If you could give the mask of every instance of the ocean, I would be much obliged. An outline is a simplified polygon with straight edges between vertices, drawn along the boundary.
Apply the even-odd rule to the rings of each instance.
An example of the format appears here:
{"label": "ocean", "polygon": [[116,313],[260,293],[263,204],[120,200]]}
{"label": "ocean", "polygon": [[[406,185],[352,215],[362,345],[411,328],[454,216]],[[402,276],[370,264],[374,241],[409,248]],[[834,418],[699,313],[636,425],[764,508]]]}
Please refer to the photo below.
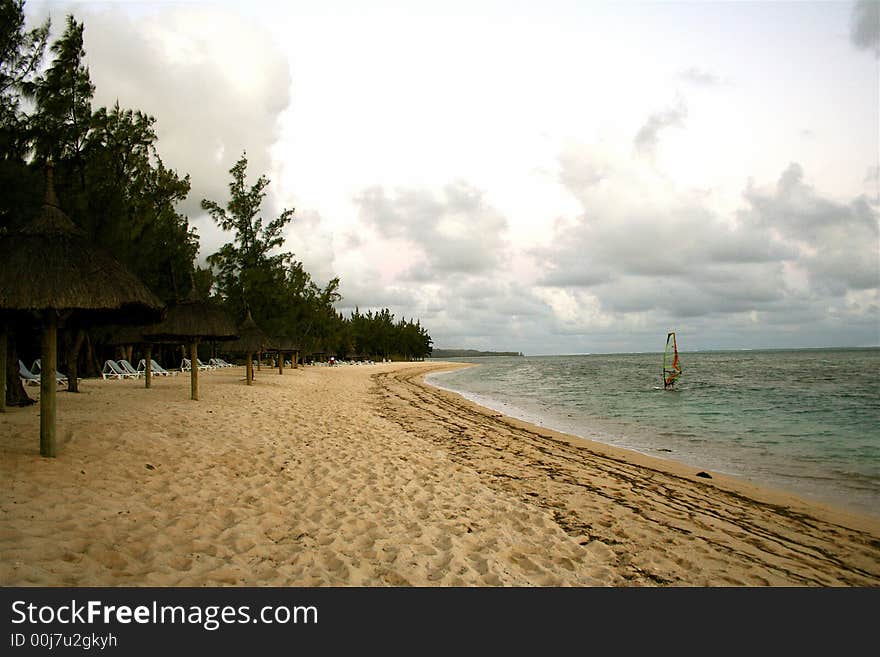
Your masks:
{"label": "ocean", "polygon": [[458,358],[445,360],[475,363],[480,366],[428,376],[428,383],[460,394],[481,405],[531,423],[603,443],[721,473],[856,512],[880,517],[880,348],[823,349],[680,352],[683,374],[674,391],[663,390],[661,377],[662,353],[550,356]]}

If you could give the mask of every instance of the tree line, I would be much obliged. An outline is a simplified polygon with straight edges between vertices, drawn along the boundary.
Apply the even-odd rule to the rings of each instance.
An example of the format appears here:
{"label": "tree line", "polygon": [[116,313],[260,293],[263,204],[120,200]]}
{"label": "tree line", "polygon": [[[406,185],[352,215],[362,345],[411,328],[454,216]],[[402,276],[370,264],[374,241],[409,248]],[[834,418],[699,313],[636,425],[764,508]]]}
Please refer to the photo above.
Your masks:
{"label": "tree line", "polygon": [[[183,299],[193,286],[204,300],[223,308],[237,323],[243,320],[247,311],[269,336],[286,336],[305,353],[350,357],[421,358],[431,353],[432,339],[418,321],[396,320],[388,310],[363,314],[356,311],[345,317],[334,308],[341,299],[338,277],[320,286],[291,252],[284,251],[283,229],[294,220],[294,209],[286,209],[269,222],[259,214],[270,181],[261,174],[253,184],[248,184],[246,151],[230,169],[229,196],[225,203],[203,198],[200,206],[233,239],[208,256],[205,268],[196,264],[200,237],[177,207],[190,194],[191,178],[165,163],[159,153],[155,118],[139,110],[114,106],[93,108],[95,89],[85,62],[84,24],[68,14],[62,34],[50,44],[50,19],[33,29],[25,29],[24,0],[0,0],[0,189],[0,235],[14,231],[31,221],[40,211],[44,199],[46,164],[52,163],[56,193],[63,210],[94,244],[112,253],[168,305]],[[93,376],[106,349],[99,330],[64,336],[62,350],[85,344],[79,370]],[[34,333],[21,329],[12,336],[12,373],[17,375],[18,365],[13,353],[34,350]]]}

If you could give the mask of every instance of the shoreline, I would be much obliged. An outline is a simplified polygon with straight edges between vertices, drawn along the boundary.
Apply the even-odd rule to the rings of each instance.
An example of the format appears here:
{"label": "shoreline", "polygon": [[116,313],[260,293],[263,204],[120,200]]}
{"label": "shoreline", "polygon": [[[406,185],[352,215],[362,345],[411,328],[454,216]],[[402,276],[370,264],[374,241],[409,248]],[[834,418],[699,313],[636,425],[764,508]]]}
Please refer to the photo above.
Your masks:
{"label": "shoreline", "polygon": [[59,456],[53,460],[38,457],[38,407],[17,408],[0,415],[0,474],[6,484],[0,500],[0,584],[8,586],[871,586],[880,585],[880,526],[791,498],[764,497],[765,491],[720,477],[702,481],[662,460],[584,441],[505,417],[420,380],[426,373],[462,364],[424,362],[325,367],[257,371],[254,386],[244,386],[242,367],[200,375],[202,401],[190,401],[188,376],[161,378],[145,391],[142,381],[84,380],[79,395],[59,394],[58,414]]}
{"label": "shoreline", "polygon": [[[707,573],[692,575],[675,566],[669,579],[653,574],[649,578],[661,585],[725,586],[730,585],[840,585],[874,586],[880,583],[880,521],[872,516],[856,513],[711,471],[712,479],[697,478],[698,469],[666,458],[659,458],[577,437],[516,419],[475,403],[456,393],[425,383],[423,374],[398,375],[397,395],[409,405],[421,395],[426,412],[439,401],[448,404],[447,417],[435,416],[438,424],[453,422],[455,427],[440,439],[455,440],[463,425],[481,432],[494,425],[494,432],[507,433],[501,440],[509,449],[514,440],[530,444],[528,476],[516,480],[504,471],[503,459],[494,461],[499,470],[484,469],[486,481],[512,490],[551,510],[565,531],[588,544],[620,545],[619,535],[641,534],[633,543],[622,542],[654,566],[680,549],[684,552],[706,551],[705,558],[716,551],[721,571],[766,569],[766,573],[750,572],[746,582],[738,580],[745,572],[727,582]],[[485,453],[497,452],[499,444],[491,437],[480,441]],[[463,365],[459,362],[433,368],[434,372]],[[468,461],[475,447],[470,444],[462,457]],[[812,553],[816,556],[800,563],[802,556]],[[603,479],[608,491],[594,484]],[[626,562],[625,548],[617,557]],[[671,548],[684,535],[680,548]],[[656,532],[655,540],[643,540]]]}
{"label": "shoreline", "polygon": [[[500,407],[508,404],[486,397],[484,401],[479,396],[444,386],[440,381],[426,380],[433,375],[460,369],[451,366],[426,373],[423,384],[459,396],[462,400],[492,413],[498,413],[513,421],[520,422],[538,432],[546,430],[560,437],[600,449],[606,447],[612,451],[621,450],[631,458],[644,458],[663,469],[670,468],[679,473],[704,471],[710,473],[712,478],[747,494],[762,496],[786,504],[794,504],[807,507],[825,508],[828,512],[837,516],[849,516],[857,523],[864,526],[880,525],[880,512],[872,513],[857,505],[846,506],[830,497],[808,497],[794,489],[789,489],[758,478],[752,479],[735,473],[720,471],[709,466],[677,459],[672,455],[667,456],[643,451],[637,446],[618,445],[578,434],[553,426],[553,422],[545,422],[537,416],[529,417],[528,413],[515,407],[509,410]],[[456,362],[451,364],[473,367],[481,364]]]}

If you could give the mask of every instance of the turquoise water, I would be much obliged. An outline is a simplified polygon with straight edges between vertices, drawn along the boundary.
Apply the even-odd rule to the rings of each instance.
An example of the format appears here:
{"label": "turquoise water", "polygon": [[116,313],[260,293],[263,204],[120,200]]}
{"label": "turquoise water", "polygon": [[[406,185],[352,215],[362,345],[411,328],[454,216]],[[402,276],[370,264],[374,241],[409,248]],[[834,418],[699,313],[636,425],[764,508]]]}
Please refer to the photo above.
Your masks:
{"label": "turquoise water", "polygon": [[674,392],[662,390],[660,354],[629,354],[449,359],[480,366],[428,377],[430,384],[458,392],[480,404],[533,423],[589,439],[723,473],[850,510],[880,517],[880,349],[814,349],[681,353],[684,374]]}

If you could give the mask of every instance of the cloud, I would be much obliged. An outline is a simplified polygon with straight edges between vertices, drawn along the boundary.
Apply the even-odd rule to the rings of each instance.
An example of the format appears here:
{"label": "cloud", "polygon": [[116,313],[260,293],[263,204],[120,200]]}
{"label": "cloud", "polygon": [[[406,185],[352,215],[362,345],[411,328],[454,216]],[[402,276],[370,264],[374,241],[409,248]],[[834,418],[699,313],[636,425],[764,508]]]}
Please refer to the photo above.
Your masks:
{"label": "cloud", "polygon": [[675,106],[650,115],[646,122],[638,131],[633,142],[636,150],[641,156],[653,157],[658,144],[660,131],[670,127],[682,127],[687,116],[687,109],[682,99],[679,98]]}
{"label": "cloud", "polygon": [[[713,210],[706,197],[677,187],[638,158],[607,161],[587,146],[561,155],[559,179],[581,203],[584,212],[573,220],[556,222],[551,244],[527,252],[541,273],[536,283],[559,325],[572,333],[617,327],[621,331],[636,331],[641,324],[660,326],[680,324],[740,322],[747,332],[751,318],[763,326],[786,326],[794,316],[841,331],[844,325],[870,344],[870,316],[876,323],[880,270],[877,248],[880,243],[878,211],[862,195],[848,200],[832,199],[808,183],[802,167],[794,162],[783,170],[774,185],[745,184],[739,210],[731,214]],[[601,185],[578,172],[604,170]]]}
{"label": "cloud", "polygon": [[420,189],[399,190],[394,196],[389,196],[383,187],[376,186],[366,189],[355,198],[360,220],[366,228],[376,231],[381,238],[402,239],[423,256],[417,265],[410,267],[406,276],[412,280],[427,281],[438,275],[446,276],[457,273],[476,274],[491,271],[500,266],[504,257],[507,221],[485,201],[483,192],[464,182],[456,182],[443,188],[438,195],[428,190]]}
{"label": "cloud", "polygon": [[[199,206],[202,197],[224,204],[228,198],[229,168],[247,150],[249,179],[272,171],[271,147],[278,138],[278,119],[290,102],[291,77],[286,59],[272,41],[267,31],[235,11],[208,5],[159,5],[135,14],[113,5],[76,6],[75,16],[84,23],[84,43],[92,80],[96,87],[94,106],[109,106],[118,101],[123,108],[140,109],[155,117],[159,153],[166,165],[181,174],[191,174],[192,191],[180,210],[192,218],[203,214]],[[214,226],[209,220],[201,222],[203,227]],[[62,23],[53,15],[55,26]],[[215,235],[213,242],[223,243]]]}
{"label": "cloud", "polygon": [[873,51],[876,57],[880,59],[880,2],[876,0],[858,0],[853,6],[851,17],[850,32],[850,41],[857,49]]}
{"label": "cloud", "polygon": [[[504,69],[511,61],[495,30],[478,30],[480,49],[451,65],[414,34],[405,14],[381,15],[389,37],[403,34],[409,58],[401,65],[400,44],[390,37],[365,56],[359,40],[370,15],[347,18],[262,9],[182,3],[77,3],[74,13],[85,22],[86,49],[99,104],[141,109],[156,116],[160,153],[167,166],[192,176],[193,192],[181,209],[199,229],[204,255],[227,240],[197,206],[203,197],[226,204],[231,164],[247,150],[250,181],[265,172],[273,181],[263,214],[276,217],[280,207],[298,207],[284,250],[293,251],[320,286],[335,275],[341,278],[339,311],[388,307],[398,317],[418,317],[439,346],[524,350],[531,354],[650,348],[669,326],[682,330],[689,348],[877,344],[880,319],[877,249],[880,200],[876,160],[849,147],[871,141],[850,98],[836,93],[824,75],[880,49],[876,2],[855,5],[846,60],[831,59],[808,81],[798,80],[790,64],[815,53],[815,41],[799,38],[777,51],[767,32],[707,31],[705,44],[649,49],[659,56],[647,66],[627,47],[628,21],[602,39],[587,39],[574,23],[570,45],[554,31],[552,47],[537,47],[531,65]],[[593,42],[604,51],[602,72],[583,78],[580,46]],[[485,75],[468,78],[465,60],[512,92],[487,96]],[[668,70],[688,96],[664,101]],[[868,87],[837,76],[863,108]],[[780,125],[791,132],[807,126],[795,143],[780,136]],[[825,112],[849,119],[838,126],[821,120]],[[762,58],[760,71],[749,56],[728,57],[730,51]],[[413,88],[428,85],[430,93],[413,96]],[[297,103],[290,102],[295,72]],[[261,14],[274,24],[260,27]]]}
{"label": "cloud", "polygon": [[684,81],[699,86],[715,86],[722,83],[721,78],[713,72],[697,67],[691,67],[682,70],[678,73],[678,77]]}
{"label": "cloud", "polygon": [[756,228],[770,228],[778,235],[778,239],[794,246],[797,254],[792,260],[807,273],[810,284],[816,292],[838,296],[842,296],[851,291],[880,288],[880,261],[877,256],[880,243],[880,216],[863,195],[846,202],[826,198],[804,181],[804,172],[798,163],[792,163],[781,175],[774,189],[757,189],[749,185],[743,194],[750,206],[744,215],[747,221]]}

